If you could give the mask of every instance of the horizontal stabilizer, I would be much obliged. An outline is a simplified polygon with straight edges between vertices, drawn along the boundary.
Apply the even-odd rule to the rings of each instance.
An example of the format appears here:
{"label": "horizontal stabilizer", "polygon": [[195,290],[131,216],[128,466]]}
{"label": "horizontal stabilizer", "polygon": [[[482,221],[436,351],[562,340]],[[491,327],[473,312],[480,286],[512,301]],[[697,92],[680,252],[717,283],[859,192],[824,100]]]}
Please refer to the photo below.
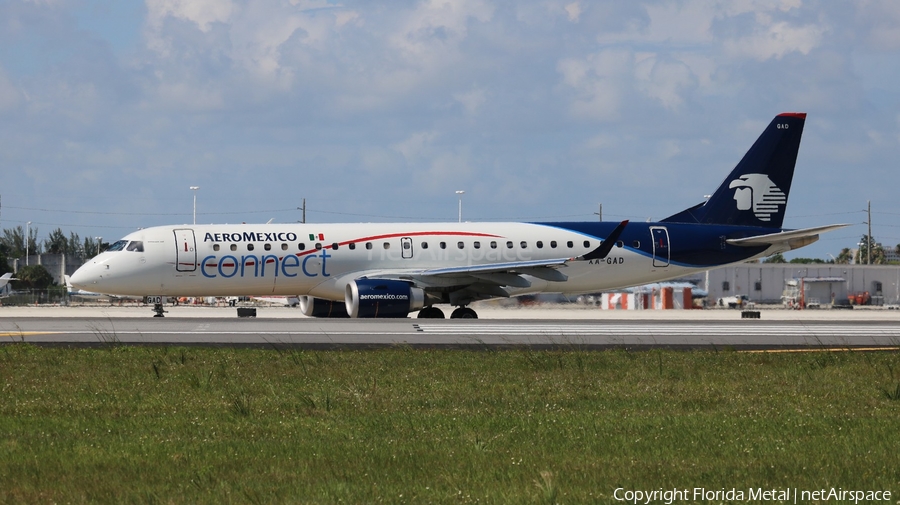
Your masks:
{"label": "horizontal stabilizer", "polygon": [[769,246],[779,244],[788,244],[791,246],[788,250],[794,249],[816,241],[819,234],[849,226],[849,224],[836,224],[824,226],[797,230],[787,231],[744,238],[725,240],[728,244],[736,246],[746,247]]}

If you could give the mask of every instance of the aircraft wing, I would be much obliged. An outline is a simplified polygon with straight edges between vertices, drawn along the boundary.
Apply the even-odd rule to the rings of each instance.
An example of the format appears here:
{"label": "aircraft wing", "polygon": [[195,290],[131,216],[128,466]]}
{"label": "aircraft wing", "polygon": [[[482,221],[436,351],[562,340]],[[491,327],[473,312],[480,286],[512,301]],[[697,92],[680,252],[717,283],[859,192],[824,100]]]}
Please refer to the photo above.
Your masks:
{"label": "aircraft wing", "polygon": [[[521,276],[526,275],[550,281],[566,281],[568,277],[557,269],[566,265],[573,258],[558,258],[560,259],[525,261],[491,264],[415,270],[391,270],[366,273],[363,277],[370,278],[392,279],[412,281],[424,288],[441,288],[455,286],[466,286],[474,284],[484,283],[495,286],[530,287],[531,282]],[[496,296],[509,296],[505,293],[501,294],[494,289],[488,289]]]}
{"label": "aircraft wing", "polygon": [[744,247],[752,247],[765,246],[776,247],[781,250],[786,251],[792,250],[812,243],[818,240],[819,234],[830,231],[850,226],[849,224],[835,224],[831,225],[803,229],[787,231],[744,238],[726,240],[727,244]]}

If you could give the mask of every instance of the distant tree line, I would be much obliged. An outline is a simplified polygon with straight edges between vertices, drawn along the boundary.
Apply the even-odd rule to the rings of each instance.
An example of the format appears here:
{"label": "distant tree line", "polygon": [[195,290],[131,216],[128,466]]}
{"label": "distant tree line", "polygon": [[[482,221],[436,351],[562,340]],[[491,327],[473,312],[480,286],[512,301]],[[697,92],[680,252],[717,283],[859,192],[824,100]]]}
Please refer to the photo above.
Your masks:
{"label": "distant tree line", "polygon": [[[72,232],[67,237],[60,227],[50,233],[44,241],[37,241],[38,229],[35,227],[29,227],[27,240],[28,245],[27,250],[28,255],[47,254],[63,254],[76,257],[85,258],[91,257],[106,249],[110,245],[91,237],[81,239],[77,233]],[[14,271],[9,264],[9,259],[22,258],[26,257],[26,232],[22,225],[17,227],[4,229],[0,241],[0,275]],[[19,281],[13,281],[12,286],[16,289],[44,289],[54,284],[53,278],[42,265],[32,265],[26,266],[20,263],[16,277]]]}
{"label": "distant tree line", "polygon": [[[37,241],[38,229],[35,227],[29,227],[27,241],[27,251],[29,255],[44,254],[62,254],[85,258],[94,256],[110,245],[106,243],[102,243],[93,237],[86,237],[82,240],[77,233],[71,232],[67,237],[60,227],[51,232],[45,240]],[[21,225],[16,227],[4,229],[0,241],[0,254],[7,258],[24,258],[26,254],[26,244],[25,229]]]}
{"label": "distant tree line", "polygon": [[[874,237],[870,238],[864,234],[860,240],[860,246],[855,253],[849,248],[843,248],[839,254],[832,260],[825,260],[814,258],[793,258],[788,262],[780,252],[766,258],[762,263],[822,264],[850,264],[851,262],[863,265],[867,264],[868,258],[868,246],[871,241],[872,249],[871,264],[877,265],[896,264],[900,264],[900,262],[894,261],[888,261],[884,247],[876,241]],[[900,243],[894,247],[894,252],[900,256]]]}

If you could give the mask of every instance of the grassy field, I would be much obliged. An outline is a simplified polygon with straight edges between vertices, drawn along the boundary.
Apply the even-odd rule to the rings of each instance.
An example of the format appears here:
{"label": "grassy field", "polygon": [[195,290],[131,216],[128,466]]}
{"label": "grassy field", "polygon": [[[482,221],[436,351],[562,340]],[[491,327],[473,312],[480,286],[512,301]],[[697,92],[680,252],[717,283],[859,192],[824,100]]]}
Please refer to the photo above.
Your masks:
{"label": "grassy field", "polygon": [[318,351],[110,346],[102,349],[44,348],[18,344],[0,346],[0,502],[219,503],[611,503],[614,489],[793,487],[801,488],[887,489],[900,494],[900,355],[892,353],[823,352],[788,354],[749,354],[730,352],[443,351],[439,350]]}

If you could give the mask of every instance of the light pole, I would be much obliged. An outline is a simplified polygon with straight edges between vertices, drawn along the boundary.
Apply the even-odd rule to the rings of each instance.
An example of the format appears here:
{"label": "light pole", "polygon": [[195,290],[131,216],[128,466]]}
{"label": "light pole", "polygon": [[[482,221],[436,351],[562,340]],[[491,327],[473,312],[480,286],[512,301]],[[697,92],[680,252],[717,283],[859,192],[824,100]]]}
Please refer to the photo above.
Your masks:
{"label": "light pole", "polygon": [[458,196],[459,202],[458,209],[458,222],[462,223],[461,222],[461,205],[462,195],[466,192],[462,190],[459,190],[455,192]]}
{"label": "light pole", "polygon": [[196,192],[201,188],[198,186],[190,186],[190,188],[189,189],[193,191],[193,224],[196,224]]}
{"label": "light pole", "polygon": [[26,266],[30,265],[29,264],[29,246],[30,228],[30,224],[32,224],[29,220],[26,224],[25,244],[26,246]]}
{"label": "light pole", "polygon": [[102,237],[98,237],[100,236],[94,238],[97,240],[97,256],[98,254],[99,256],[102,243]]}

